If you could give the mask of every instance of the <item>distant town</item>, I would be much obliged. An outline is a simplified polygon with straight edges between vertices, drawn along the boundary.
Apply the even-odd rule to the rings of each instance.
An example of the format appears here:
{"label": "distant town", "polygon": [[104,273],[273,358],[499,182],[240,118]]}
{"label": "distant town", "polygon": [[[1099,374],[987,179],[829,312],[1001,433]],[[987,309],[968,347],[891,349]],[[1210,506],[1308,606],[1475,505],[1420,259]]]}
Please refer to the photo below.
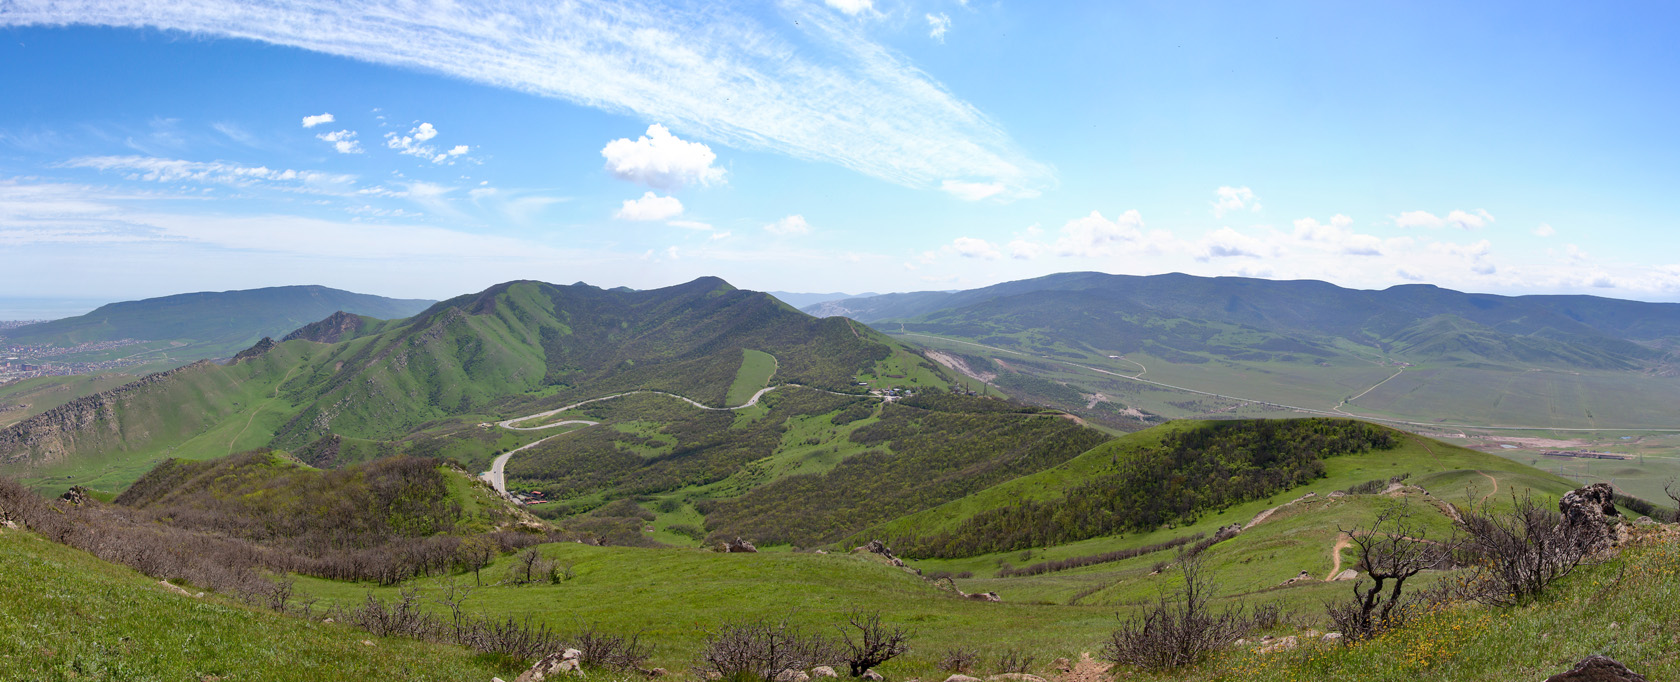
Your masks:
{"label": "distant town", "polygon": [[3,338],[6,330],[37,323],[42,320],[0,320],[0,384],[26,379],[48,376],[64,376],[113,371],[141,364],[146,361],[139,358],[121,358],[91,362],[76,362],[62,361],[66,356],[103,351],[144,343],[138,340],[126,339],[85,343],[69,347],[29,344],[11,344]]}

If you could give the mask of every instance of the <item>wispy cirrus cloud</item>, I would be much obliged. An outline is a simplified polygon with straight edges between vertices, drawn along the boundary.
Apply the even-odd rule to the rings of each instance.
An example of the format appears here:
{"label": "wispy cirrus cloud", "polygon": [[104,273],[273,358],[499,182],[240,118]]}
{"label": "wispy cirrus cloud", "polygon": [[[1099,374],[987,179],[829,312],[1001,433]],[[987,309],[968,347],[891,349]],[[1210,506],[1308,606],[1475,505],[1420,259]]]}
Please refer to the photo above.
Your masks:
{"label": "wispy cirrus cloud", "polygon": [[[298,1],[281,3],[240,3],[229,0],[13,0],[0,15],[0,25],[88,25],[161,28],[280,44],[372,62],[429,71],[663,122],[678,132],[744,149],[766,150],[798,158],[834,163],[896,184],[933,189],[946,179],[1001,183],[1028,191],[1054,183],[1053,171],[1023,154],[1001,126],[892,50],[870,39],[853,16],[816,3],[782,3],[776,8],[794,21],[772,22],[709,4],[662,6],[637,1],[527,4]],[[838,2],[841,10],[863,12],[869,2]]]}
{"label": "wispy cirrus cloud", "polygon": [[246,187],[262,186],[290,191],[336,195],[345,195],[353,192],[358,176],[310,170],[278,169],[219,161],[195,161],[148,156],[99,156],[75,158],[58,165],[67,168],[81,168],[120,173],[128,180],[167,183],[190,182]]}

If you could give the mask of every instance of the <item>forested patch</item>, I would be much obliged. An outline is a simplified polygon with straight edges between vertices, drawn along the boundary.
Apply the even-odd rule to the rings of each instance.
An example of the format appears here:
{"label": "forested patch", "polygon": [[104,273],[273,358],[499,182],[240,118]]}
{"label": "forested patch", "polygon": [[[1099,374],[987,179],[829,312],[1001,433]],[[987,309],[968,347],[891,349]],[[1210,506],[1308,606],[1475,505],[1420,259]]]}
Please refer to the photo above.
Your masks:
{"label": "forested patch", "polygon": [[[791,417],[870,407],[871,400],[789,387],[768,393],[760,400],[769,412],[755,421],[738,424],[734,411],[700,410],[668,396],[643,394],[625,397],[591,406],[579,412],[609,422],[634,420],[660,423],[657,433],[674,440],[674,444],[611,428],[591,427],[567,434],[524,452],[510,460],[506,468],[510,479],[541,484],[555,498],[574,498],[604,492],[610,497],[658,493],[716,482],[734,475],[749,463],[775,453]],[[645,455],[657,444],[659,454]]]}
{"label": "forested patch", "polygon": [[1060,544],[1124,532],[1147,532],[1168,524],[1189,524],[1204,514],[1302,485],[1324,475],[1324,458],[1398,446],[1393,431],[1369,423],[1340,419],[1308,419],[1217,422],[1165,436],[1159,446],[1142,449],[1113,463],[1107,471],[1071,489],[1060,500],[1028,501],[979,513],[950,531],[929,535],[891,538],[892,545],[908,556],[950,558]]}
{"label": "forested patch", "polygon": [[879,448],[850,457],[827,473],[789,476],[761,486],[735,499],[703,502],[697,507],[707,515],[707,529],[713,538],[739,535],[764,544],[832,542],[879,523],[953,500],[1005,481],[1059,464],[1103,442],[1108,436],[1052,415],[1023,414],[1038,409],[996,400],[931,394],[883,406],[880,420],[858,429],[850,436],[853,442]]}

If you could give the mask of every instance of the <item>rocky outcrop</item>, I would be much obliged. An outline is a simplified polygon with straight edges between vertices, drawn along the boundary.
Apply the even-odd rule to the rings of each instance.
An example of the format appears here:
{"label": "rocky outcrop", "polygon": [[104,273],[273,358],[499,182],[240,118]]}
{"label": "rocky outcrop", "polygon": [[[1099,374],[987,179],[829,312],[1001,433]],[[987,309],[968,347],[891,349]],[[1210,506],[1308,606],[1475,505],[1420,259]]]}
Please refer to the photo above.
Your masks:
{"label": "rocky outcrop", "polygon": [[576,649],[567,649],[562,652],[549,655],[540,660],[529,669],[518,677],[514,682],[541,682],[545,680],[558,679],[563,676],[583,677],[585,673],[581,669],[581,652]]}
{"label": "rocky outcrop", "polygon": [[1596,550],[1605,548],[1613,544],[1609,518],[1619,516],[1614,504],[1614,489],[1607,483],[1595,483],[1566,493],[1559,501],[1559,510],[1563,515],[1565,524],[1573,529],[1587,546]]}
{"label": "rocky outcrop", "polygon": [[303,340],[332,344],[357,337],[367,324],[365,318],[342,311],[338,311],[323,320],[306,325],[284,336],[280,341]]}
{"label": "rocky outcrop", "polygon": [[87,503],[90,498],[88,489],[82,486],[73,486],[58,498],[72,505],[80,506]]}
{"label": "rocky outcrop", "polygon": [[757,553],[758,551],[752,543],[736,536],[733,540],[723,543],[723,548],[726,553]]}
{"label": "rocky outcrop", "polygon": [[259,357],[273,350],[277,345],[271,337],[264,337],[251,347],[239,352],[229,361],[229,365],[236,365],[241,362]]}
{"label": "rocky outcrop", "polygon": [[890,564],[896,567],[904,567],[903,562],[892,554],[887,545],[882,541],[878,539],[874,539],[867,543],[852,550],[852,553],[870,553],[877,554],[887,559]]}
{"label": "rocky outcrop", "polygon": [[1582,660],[1569,671],[1548,677],[1546,682],[1647,682],[1647,678],[1631,670],[1624,665],[1606,656],[1594,655]]}
{"label": "rocky outcrop", "polygon": [[0,463],[6,464],[51,462],[76,451],[82,442],[105,440],[121,441],[128,436],[144,436],[144,434],[126,434],[117,417],[117,410],[137,397],[158,389],[174,376],[211,367],[211,363],[205,360],[164,372],[155,373],[111,390],[73,400],[6,428],[0,431]]}

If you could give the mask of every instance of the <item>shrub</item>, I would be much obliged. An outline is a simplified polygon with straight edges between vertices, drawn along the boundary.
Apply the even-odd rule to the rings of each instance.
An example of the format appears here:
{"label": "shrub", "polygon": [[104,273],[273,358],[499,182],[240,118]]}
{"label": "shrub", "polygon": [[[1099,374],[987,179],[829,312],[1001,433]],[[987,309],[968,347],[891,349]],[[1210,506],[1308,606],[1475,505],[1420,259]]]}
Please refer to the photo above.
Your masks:
{"label": "shrub", "polygon": [[1013,673],[1018,674],[1023,674],[1027,672],[1034,660],[1035,656],[1015,648],[1006,648],[1000,653],[995,667],[998,673],[1003,674]]}
{"label": "shrub", "polygon": [[939,664],[939,668],[944,671],[954,673],[964,673],[973,671],[979,659],[979,653],[973,648],[960,647],[951,647],[946,650]]}
{"label": "shrub", "polygon": [[799,670],[834,661],[837,657],[832,643],[818,635],[805,633],[784,622],[772,624],[762,620],[727,624],[706,634],[704,647],[701,653],[701,668],[729,680],[771,680],[783,670]]}
{"label": "shrub", "polygon": [[843,640],[848,650],[847,661],[852,677],[860,677],[866,671],[904,653],[907,649],[907,642],[913,633],[901,627],[890,628],[882,624],[878,612],[865,613],[855,610],[848,617],[848,623],[857,630],[856,640],[850,631],[842,629]]}
{"label": "shrub", "polygon": [[1210,602],[1213,586],[1203,573],[1199,556],[1180,555],[1178,563],[1184,582],[1176,593],[1162,595],[1156,605],[1142,615],[1126,619],[1111,635],[1103,651],[1104,657],[1113,662],[1153,670],[1173,669],[1195,664],[1212,652],[1229,645],[1246,630],[1240,607],[1214,614]]}
{"label": "shrub", "polygon": [[1460,509],[1461,527],[1468,538],[1464,548],[1472,560],[1475,571],[1470,596],[1477,601],[1491,605],[1506,606],[1524,603],[1544,592],[1551,584],[1569,574],[1590,555],[1592,548],[1580,527],[1566,524],[1561,514],[1541,506],[1526,494],[1513,497],[1513,509],[1502,512],[1493,511],[1485,503]]}
{"label": "shrub", "polygon": [[584,627],[570,637],[570,644],[581,652],[583,664],[620,671],[640,671],[651,656],[652,646],[641,642],[640,634],[625,636],[602,632],[596,625],[592,624]]}

